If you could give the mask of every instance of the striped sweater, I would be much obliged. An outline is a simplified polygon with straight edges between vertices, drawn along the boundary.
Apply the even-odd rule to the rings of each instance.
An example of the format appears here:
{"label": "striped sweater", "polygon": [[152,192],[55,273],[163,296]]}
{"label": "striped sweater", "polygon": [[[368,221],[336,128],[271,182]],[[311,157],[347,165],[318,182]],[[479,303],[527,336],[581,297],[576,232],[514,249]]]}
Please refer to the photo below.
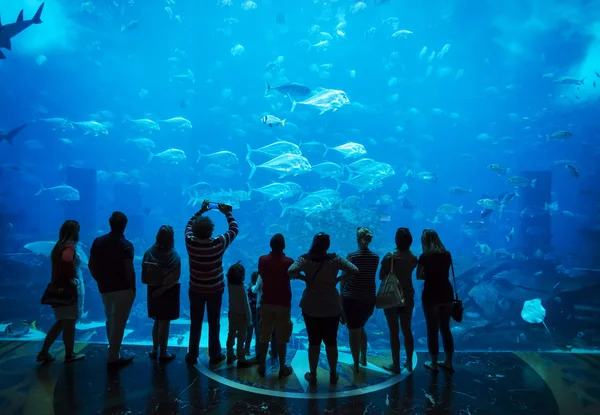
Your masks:
{"label": "striped sweater", "polygon": [[376,299],[376,281],[375,283],[376,274],[379,263],[379,256],[374,252],[368,249],[364,249],[351,253],[347,257],[348,261],[355,265],[359,271],[358,275],[347,280],[343,285],[342,292],[342,296],[354,299],[366,304],[374,304]]}
{"label": "striped sweater", "polygon": [[190,280],[190,290],[199,293],[214,293],[223,292],[225,287],[222,262],[223,255],[228,247],[233,241],[238,234],[239,231],[237,223],[231,213],[226,214],[229,227],[228,231],[221,235],[215,238],[201,240],[194,237],[192,230],[192,225],[196,217],[203,212],[198,212],[188,221],[185,232],[186,246],[189,258]]}

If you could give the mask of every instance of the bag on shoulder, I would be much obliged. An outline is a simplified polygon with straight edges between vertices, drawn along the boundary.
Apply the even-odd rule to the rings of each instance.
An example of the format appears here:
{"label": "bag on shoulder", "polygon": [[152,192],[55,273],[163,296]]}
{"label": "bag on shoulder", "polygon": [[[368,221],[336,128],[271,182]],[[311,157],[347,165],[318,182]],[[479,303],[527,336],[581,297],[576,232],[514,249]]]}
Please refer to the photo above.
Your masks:
{"label": "bag on shoulder", "polygon": [[142,263],[142,283],[147,285],[154,286],[159,286],[163,284],[165,277],[165,273],[161,264],[152,262],[146,262],[148,261]]}
{"label": "bag on shoulder", "polygon": [[452,263],[451,267],[453,279],[455,295],[455,299],[453,301],[453,308],[451,316],[456,322],[460,323],[463,319],[464,310],[462,300],[459,300],[458,295],[457,289],[454,268]]}
{"label": "bag on shoulder", "polygon": [[78,294],[76,285],[69,283],[61,284],[53,281],[48,284],[41,299],[41,304],[48,305],[56,307],[69,306],[76,302]]}
{"label": "bag on shoulder", "polygon": [[399,281],[393,271],[394,256],[393,253],[390,257],[390,271],[382,282],[376,296],[376,308],[385,309],[396,307],[403,307],[405,304],[405,299],[402,287],[400,286]]}

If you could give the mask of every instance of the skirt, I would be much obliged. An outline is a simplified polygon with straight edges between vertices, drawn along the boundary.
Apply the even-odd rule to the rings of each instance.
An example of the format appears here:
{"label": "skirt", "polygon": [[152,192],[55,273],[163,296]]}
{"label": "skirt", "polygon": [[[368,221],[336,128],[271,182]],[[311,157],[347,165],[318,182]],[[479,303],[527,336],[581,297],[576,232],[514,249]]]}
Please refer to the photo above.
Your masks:
{"label": "skirt", "polygon": [[85,287],[82,278],[75,278],[74,280],[77,286],[77,300],[71,305],[67,306],[53,307],[54,314],[57,320],[77,320],[82,316],[83,312],[84,301],[85,295]]}
{"label": "skirt", "polygon": [[177,320],[180,315],[180,289],[181,285],[178,283],[163,293],[163,294],[156,298],[152,298],[152,293],[159,287],[155,286],[147,286],[147,295],[148,317],[155,320],[166,320],[170,321]]}

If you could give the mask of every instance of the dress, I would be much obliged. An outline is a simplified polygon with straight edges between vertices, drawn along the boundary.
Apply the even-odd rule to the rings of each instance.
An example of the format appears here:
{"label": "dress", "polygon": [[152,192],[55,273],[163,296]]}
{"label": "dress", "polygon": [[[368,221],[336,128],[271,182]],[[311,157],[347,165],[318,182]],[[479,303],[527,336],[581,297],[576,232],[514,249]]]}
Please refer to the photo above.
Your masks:
{"label": "dress", "polygon": [[70,306],[52,307],[57,320],[76,320],[81,317],[83,313],[85,294],[85,287],[82,274],[81,265],[81,256],[79,253],[80,248],[76,244],[75,249],[76,254],[75,256],[74,263],[76,270],[76,277],[73,278],[73,282],[77,285],[77,301]]}

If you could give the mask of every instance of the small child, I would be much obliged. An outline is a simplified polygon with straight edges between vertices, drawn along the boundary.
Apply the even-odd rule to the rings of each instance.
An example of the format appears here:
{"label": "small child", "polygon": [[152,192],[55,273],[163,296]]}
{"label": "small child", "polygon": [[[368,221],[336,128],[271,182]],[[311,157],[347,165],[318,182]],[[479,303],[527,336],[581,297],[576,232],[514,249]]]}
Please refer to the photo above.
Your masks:
{"label": "small child", "polygon": [[[244,287],[245,269],[239,260],[227,270],[227,282],[229,298],[229,312],[228,316],[229,322],[229,329],[227,341],[227,363],[230,364],[238,359],[237,368],[250,367],[251,365],[246,359],[244,351],[244,342],[247,330],[251,323],[251,313],[248,301]],[[237,340],[237,349],[235,354],[233,348]]]}
{"label": "small child", "polygon": [[246,356],[250,356],[250,348],[253,336],[255,334],[256,341],[255,346],[258,342],[258,315],[257,311],[258,293],[253,292],[252,288],[257,282],[259,275],[257,271],[256,271],[251,274],[251,282],[247,290],[247,295],[251,312],[252,318],[251,324],[247,330],[245,345],[245,352]]}

